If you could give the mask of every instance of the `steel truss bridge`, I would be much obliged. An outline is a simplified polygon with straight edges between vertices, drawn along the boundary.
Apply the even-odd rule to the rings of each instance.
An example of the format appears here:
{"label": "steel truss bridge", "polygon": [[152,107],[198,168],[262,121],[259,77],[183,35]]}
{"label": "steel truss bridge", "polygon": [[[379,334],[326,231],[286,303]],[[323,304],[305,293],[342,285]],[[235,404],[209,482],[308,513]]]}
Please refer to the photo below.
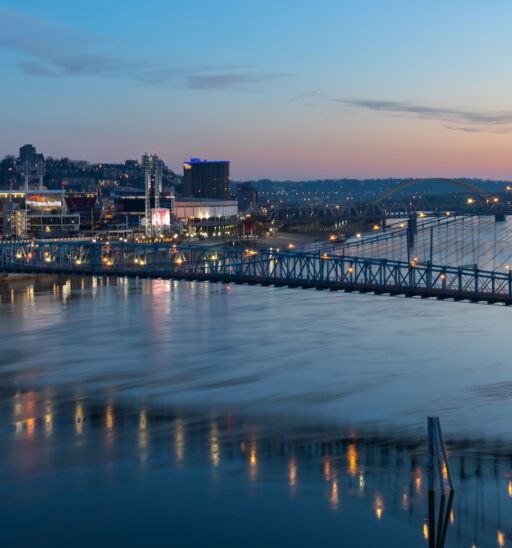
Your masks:
{"label": "steel truss bridge", "polygon": [[502,272],[400,260],[332,254],[325,252],[253,250],[155,243],[142,243],[74,241],[42,241],[8,242],[0,243],[0,272],[9,273],[63,274],[151,277],[217,282],[266,285],[351,291],[366,293],[397,295],[414,297],[461,300],[512,305],[512,271]]}

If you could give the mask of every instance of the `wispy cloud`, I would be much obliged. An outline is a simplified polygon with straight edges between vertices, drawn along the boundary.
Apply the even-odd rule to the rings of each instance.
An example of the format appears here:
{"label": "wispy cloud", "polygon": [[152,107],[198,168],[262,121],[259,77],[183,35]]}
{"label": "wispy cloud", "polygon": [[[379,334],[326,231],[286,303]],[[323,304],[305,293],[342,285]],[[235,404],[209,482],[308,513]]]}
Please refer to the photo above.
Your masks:
{"label": "wispy cloud", "polygon": [[452,108],[443,108],[416,104],[410,102],[379,100],[357,99],[333,99],[333,101],[348,107],[385,112],[393,115],[432,120],[442,122],[447,129],[470,132],[492,132],[507,133],[512,131],[512,111],[500,111],[490,112]]}
{"label": "wispy cloud", "polygon": [[120,57],[98,50],[99,45],[103,51],[109,48],[107,43],[97,37],[75,32],[70,29],[54,26],[47,22],[16,11],[0,9],[0,48],[13,50],[24,55],[27,59],[18,63],[18,68],[27,75],[39,77],[55,77],[90,76],[106,78],[131,80],[142,84],[158,86],[169,85],[201,90],[207,89],[256,90],[260,89],[265,85],[290,75],[261,71],[257,67],[230,65],[186,67],[156,59]]}
{"label": "wispy cloud", "polygon": [[318,95],[322,90],[323,89],[319,88],[314,90],[303,92],[293,97],[290,101],[291,102],[295,102],[310,98],[312,98]]}

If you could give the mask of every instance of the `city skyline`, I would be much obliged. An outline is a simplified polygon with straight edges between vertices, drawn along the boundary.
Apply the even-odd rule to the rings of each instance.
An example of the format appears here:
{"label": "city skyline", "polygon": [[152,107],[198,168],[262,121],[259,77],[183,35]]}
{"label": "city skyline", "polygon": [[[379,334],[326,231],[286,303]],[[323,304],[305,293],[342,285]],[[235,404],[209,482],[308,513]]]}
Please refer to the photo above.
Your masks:
{"label": "city skyline", "polygon": [[510,179],[509,153],[512,146],[512,106],[507,92],[512,82],[506,67],[506,53],[511,40],[507,29],[512,7],[500,1],[487,6],[475,1],[434,2],[423,7],[396,0],[383,4],[374,0],[333,6],[331,2],[252,2],[242,5],[230,0],[213,4],[204,0],[182,3],[109,1],[96,8],[81,0],[67,6],[55,0],[42,4],[29,0],[19,7],[0,0],[0,56],[8,84],[0,92],[2,125],[10,130],[0,135],[0,154],[15,153],[20,143],[32,143],[46,155],[101,162],[139,158],[142,150],[158,154],[171,168],[180,171],[182,162],[192,156],[214,159],[230,157],[234,180],[450,176]]}

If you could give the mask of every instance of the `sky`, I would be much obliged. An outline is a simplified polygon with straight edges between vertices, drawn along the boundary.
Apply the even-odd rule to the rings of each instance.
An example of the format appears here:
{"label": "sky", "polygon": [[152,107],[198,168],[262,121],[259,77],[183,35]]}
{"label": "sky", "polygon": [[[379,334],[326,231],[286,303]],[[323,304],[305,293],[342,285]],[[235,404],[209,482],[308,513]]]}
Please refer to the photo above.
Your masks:
{"label": "sky", "polygon": [[107,0],[0,0],[0,155],[16,154],[20,144],[31,143],[46,155],[102,162],[139,158],[144,151],[157,153],[179,173],[183,161],[191,157],[231,160],[234,180],[445,176],[512,179],[512,72],[510,68],[512,4],[509,0],[435,0],[420,2],[408,0]]}

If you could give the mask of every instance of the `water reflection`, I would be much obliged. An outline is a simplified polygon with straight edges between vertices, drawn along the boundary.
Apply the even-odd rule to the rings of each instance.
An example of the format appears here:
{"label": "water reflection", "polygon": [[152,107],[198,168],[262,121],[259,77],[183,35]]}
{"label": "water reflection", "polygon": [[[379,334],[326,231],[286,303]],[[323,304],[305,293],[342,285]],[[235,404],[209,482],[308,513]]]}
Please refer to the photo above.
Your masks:
{"label": "water reflection", "polygon": [[185,453],[185,444],[184,423],[182,418],[177,418],[175,424],[175,448],[176,460],[179,464],[183,461]]}
{"label": "water reflection", "polygon": [[[295,497],[308,496],[316,492],[318,482],[327,482],[326,508],[339,511],[342,492],[366,502],[367,513],[371,512],[376,522],[385,520],[387,513],[401,517],[416,528],[418,540],[432,541],[429,523],[435,524],[437,548],[448,526],[457,529],[457,535],[448,535],[446,546],[491,546],[490,537],[500,546],[506,546],[507,533],[499,515],[505,515],[504,506],[512,511],[511,490],[511,464],[506,455],[510,448],[495,446],[466,452],[467,440],[451,444],[452,463],[457,479],[457,495],[459,504],[464,510],[457,519],[451,501],[446,499],[441,502],[438,517],[426,519],[427,505],[422,489],[423,468],[422,457],[425,448],[422,440],[412,443],[396,438],[368,436],[346,441],[334,432],[332,436],[319,440],[295,437],[293,432],[276,433],[271,437],[246,436],[240,422],[232,417],[225,421],[219,419],[209,420],[207,429],[203,428],[201,419],[196,418],[190,423],[183,417],[158,413],[154,420],[146,407],[139,410],[134,421],[130,418],[131,410],[108,401],[102,410],[79,399],[69,408],[56,408],[55,401],[31,391],[26,393],[16,393],[12,395],[13,430],[16,434],[9,443],[15,445],[26,440],[36,441],[39,446],[33,444],[24,449],[24,462],[37,467],[51,466],[47,451],[40,447],[64,439],[72,433],[92,438],[103,430],[108,439],[129,432],[135,422],[137,433],[136,452],[141,460],[151,466],[167,448],[160,440],[170,432],[175,458],[174,462],[181,467],[207,465],[199,449],[206,434],[209,466],[218,471],[218,481],[231,482],[231,462],[238,460],[247,462],[247,482],[256,485],[269,481],[279,467],[279,461],[286,461],[286,473],[283,478]],[[493,485],[508,496],[492,504]],[[301,481],[305,495],[298,492],[299,468],[304,470]],[[87,458],[88,443],[74,447]],[[16,474],[16,463],[10,462],[11,470],[2,473]],[[154,449],[149,444],[150,432],[155,438]],[[262,458],[266,463],[266,476],[260,467]],[[37,462],[29,457],[32,450],[38,454]],[[191,448],[185,451],[185,439],[190,440]],[[493,450],[493,459],[481,458]],[[314,462],[318,461],[317,475],[313,474]],[[52,436],[37,436],[38,430]],[[351,490],[355,476],[357,490]],[[130,453],[129,446],[124,445],[124,452]],[[396,531],[399,547],[400,527]],[[343,459],[348,464],[343,474]],[[73,420],[73,431],[70,427],[70,416]],[[263,446],[267,448],[263,454],[259,448]],[[483,497],[486,504],[477,504]],[[225,467],[220,456],[224,453]]]}
{"label": "water reflection", "polygon": [[[386,531],[394,536],[387,546],[425,546],[428,538],[427,491],[423,437],[415,435],[414,422],[418,414],[423,422],[423,400],[418,411],[410,370],[411,357],[427,355],[432,345],[416,340],[413,353],[397,356],[390,333],[409,341],[412,305],[395,300],[400,330],[383,329],[383,307],[365,316],[363,332],[381,333],[374,341],[364,339],[366,354],[353,366],[354,356],[361,354],[360,326],[353,326],[328,295],[319,311],[316,294],[295,291],[283,295],[293,303],[304,301],[304,325],[297,325],[297,313],[285,311],[281,292],[256,288],[267,299],[265,313],[249,299],[240,298],[239,288],[201,284],[188,284],[196,300],[190,301],[175,282],[113,280],[77,278],[0,285],[0,333],[6,358],[0,357],[2,379],[0,476],[4,502],[0,502],[3,517],[17,497],[33,516],[63,496],[62,484],[73,484],[82,506],[93,512],[97,490],[106,486],[116,499],[111,516],[129,514],[137,480],[143,477],[148,499],[138,491],[154,515],[164,507],[173,520],[187,500],[194,500],[194,508],[207,504],[209,513],[253,505],[251,515],[268,514],[275,523],[288,523],[291,514],[298,516],[292,530],[321,525],[326,545],[364,545],[353,531],[340,534],[338,528],[352,526],[372,546]],[[453,512],[449,511],[446,547],[510,545],[512,502],[511,446],[468,437],[450,432],[450,457],[457,490]],[[483,410],[496,398],[495,417],[507,417],[508,383],[470,392]],[[470,308],[450,304],[456,314],[444,348],[468,338],[468,329],[474,329]],[[467,370],[468,386],[490,381],[491,370],[478,374],[480,361],[476,347],[456,362],[476,360]],[[386,402],[376,411],[389,415],[375,427],[357,427],[359,413],[374,421],[372,402],[377,394]],[[451,370],[442,401],[449,401],[467,418]],[[482,337],[495,347],[498,339],[506,341],[506,322],[493,322]],[[429,357],[420,392],[431,382],[438,386],[437,361]],[[446,307],[438,314],[424,302],[428,322],[420,323],[437,340],[431,324],[446,314]],[[385,428],[387,418],[400,416],[400,403],[409,411],[404,428]],[[284,311],[280,324],[291,326],[284,335],[267,319]],[[320,343],[308,331],[313,322],[320,323],[329,318],[319,327],[326,336]],[[350,332],[342,341],[346,359],[340,365],[340,331]],[[262,409],[270,415],[256,420],[250,410]],[[304,422],[293,414],[298,409],[309,416]],[[54,488],[47,501],[36,497]],[[223,516],[215,525],[228,528]],[[378,299],[370,296],[372,312]],[[109,471],[108,481],[101,475],[106,467]],[[306,543],[297,531],[298,545]],[[491,314],[489,306],[477,314]],[[367,301],[358,295],[357,306]],[[60,528],[45,515],[56,531]]]}

